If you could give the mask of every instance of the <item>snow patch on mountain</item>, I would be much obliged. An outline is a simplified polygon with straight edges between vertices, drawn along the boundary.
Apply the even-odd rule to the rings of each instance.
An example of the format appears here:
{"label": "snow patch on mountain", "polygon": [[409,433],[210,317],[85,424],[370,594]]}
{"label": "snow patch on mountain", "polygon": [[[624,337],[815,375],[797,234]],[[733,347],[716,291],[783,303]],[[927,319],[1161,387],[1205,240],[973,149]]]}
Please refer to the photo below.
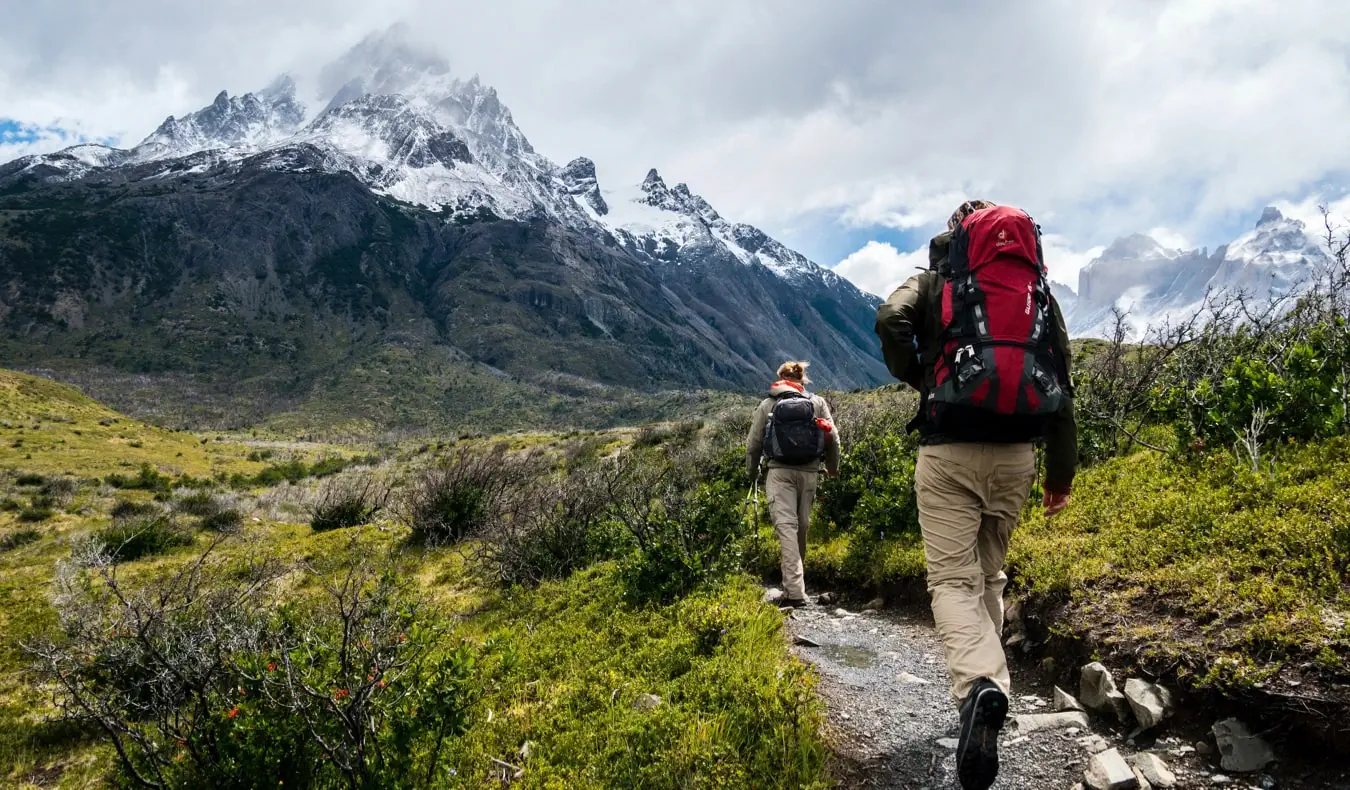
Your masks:
{"label": "snow patch on mountain", "polygon": [[1117,240],[1080,272],[1079,284],[1072,307],[1062,304],[1072,336],[1108,336],[1114,328],[1114,310],[1127,312],[1132,337],[1139,338],[1147,329],[1190,319],[1203,310],[1209,294],[1242,294],[1260,303],[1298,293],[1330,259],[1321,240],[1310,234],[1302,221],[1285,217],[1276,208],[1266,208],[1253,229],[1211,254],[1208,249],[1183,250],[1169,249],[1147,235],[1137,234]]}
{"label": "snow patch on mountain", "polygon": [[284,74],[263,90],[234,97],[223,91],[205,108],[180,118],[169,117],[152,134],[131,150],[131,161],[143,162],[183,156],[209,149],[226,148],[257,150],[293,134],[305,119],[305,108],[296,98],[295,82]]}

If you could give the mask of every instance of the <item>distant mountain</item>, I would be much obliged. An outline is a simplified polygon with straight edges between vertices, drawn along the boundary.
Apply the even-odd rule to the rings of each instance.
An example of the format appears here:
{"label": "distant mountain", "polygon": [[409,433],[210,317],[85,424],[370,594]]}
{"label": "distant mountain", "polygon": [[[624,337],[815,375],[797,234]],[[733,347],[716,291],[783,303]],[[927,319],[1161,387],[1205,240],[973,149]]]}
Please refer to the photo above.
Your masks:
{"label": "distant mountain", "polygon": [[[332,390],[361,380],[363,420],[388,427],[402,421],[369,402],[424,396],[437,403],[447,389],[470,399],[485,423],[491,410],[550,413],[520,398],[572,400],[567,423],[602,386],[644,393],[700,389],[759,391],[782,358],[809,358],[820,386],[863,387],[886,379],[872,325],[876,299],[749,225],[730,222],[682,183],[670,188],[654,170],[634,189],[605,190],[584,156],[560,168],[534,150],[493,88],[453,76],[445,61],[416,49],[397,28],[366,40],[320,72],[321,101],[312,115],[289,76],[241,97],[221,92],[209,106],[165,123],[129,151],[89,144],[0,164],[0,364],[85,380],[101,398],[130,409],[140,402],[133,388],[171,380],[158,407],[175,414],[210,413],[214,424],[243,423],[334,402]],[[449,367],[460,366],[474,386],[442,386]],[[373,368],[388,370],[383,388]]]}
{"label": "distant mountain", "polygon": [[1318,268],[1330,262],[1322,240],[1310,235],[1302,221],[1283,216],[1275,207],[1266,208],[1253,229],[1211,253],[1206,249],[1184,250],[1168,249],[1150,236],[1137,234],[1119,239],[1080,271],[1078,288],[1071,300],[1065,298],[1067,287],[1056,288],[1071,334],[1078,336],[1105,336],[1113,329],[1113,308],[1124,309],[1137,336],[1148,326],[1191,316],[1201,309],[1208,294],[1244,294],[1257,301],[1267,301],[1303,287]]}

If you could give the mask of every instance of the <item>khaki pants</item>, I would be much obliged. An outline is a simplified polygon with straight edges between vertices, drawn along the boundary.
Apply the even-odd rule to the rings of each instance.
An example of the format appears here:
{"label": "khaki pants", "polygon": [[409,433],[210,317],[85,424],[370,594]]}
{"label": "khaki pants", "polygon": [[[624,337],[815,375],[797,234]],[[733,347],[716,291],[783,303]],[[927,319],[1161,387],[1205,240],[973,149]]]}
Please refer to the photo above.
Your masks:
{"label": "khaki pants", "polygon": [[819,469],[785,468],[769,468],[766,479],[766,491],[770,514],[781,549],[781,565],[785,595],[789,598],[800,600],[805,599],[804,566],[807,535],[811,510],[820,476]]}
{"label": "khaki pants", "polygon": [[1031,444],[1004,445],[982,444],[947,444],[920,447],[916,472],[917,501],[925,548],[929,589],[936,628],[943,642],[955,700],[963,701],[979,678],[988,678],[1009,693],[1010,677],[1002,644],[1003,594],[1008,579],[1003,569],[1011,535],[1036,476],[1035,451]]}

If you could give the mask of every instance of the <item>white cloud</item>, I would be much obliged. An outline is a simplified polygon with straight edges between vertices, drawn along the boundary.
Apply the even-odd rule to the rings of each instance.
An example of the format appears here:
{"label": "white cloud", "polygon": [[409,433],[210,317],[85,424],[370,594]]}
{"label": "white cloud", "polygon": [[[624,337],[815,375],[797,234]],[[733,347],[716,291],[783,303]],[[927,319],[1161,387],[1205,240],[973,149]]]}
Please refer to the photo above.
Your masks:
{"label": "white cloud", "polygon": [[[834,4],[769,0],[660,2],[637,0],[536,0],[523,15],[517,5],[419,0],[249,0],[212,4],[146,0],[12,3],[0,28],[0,115],[43,126],[74,117],[88,136],[136,142],[164,119],[202,107],[222,88],[238,93],[261,87],[282,71],[313,69],[367,32],[401,18],[446,53],[457,74],[478,73],[495,86],[539,151],[560,162],[585,154],[596,160],[603,183],[634,183],[654,165],[671,181],[686,181],[729,217],[755,222],[771,232],[822,212],[839,218],[842,228],[879,225],[908,229],[937,225],[963,196],[980,196],[1025,207],[1066,244],[1056,276],[1076,270],[1072,252],[1145,228],[1161,227],[1202,244],[1220,243],[1215,230],[1276,196],[1295,198],[1350,171],[1350,148],[1337,142],[1350,124],[1350,6],[1341,0],[1169,0],[1080,2],[913,4],[876,0]],[[961,29],[965,46],[950,46],[954,29]]]}
{"label": "white cloud", "polygon": [[1187,250],[1192,248],[1186,239],[1184,235],[1174,230],[1164,227],[1156,227],[1146,232],[1150,236],[1166,248]]}
{"label": "white cloud", "polygon": [[1098,246],[1083,250],[1075,250],[1067,237],[1054,234],[1045,234],[1041,242],[1050,280],[1072,287],[1076,292],[1078,288],[1078,275],[1082,268],[1104,251],[1104,247]]}
{"label": "white cloud", "polygon": [[928,249],[926,244],[919,249],[903,253],[890,243],[869,241],[861,248],[840,261],[834,269],[836,273],[846,277],[861,289],[885,298],[898,286],[918,271],[929,268]]}

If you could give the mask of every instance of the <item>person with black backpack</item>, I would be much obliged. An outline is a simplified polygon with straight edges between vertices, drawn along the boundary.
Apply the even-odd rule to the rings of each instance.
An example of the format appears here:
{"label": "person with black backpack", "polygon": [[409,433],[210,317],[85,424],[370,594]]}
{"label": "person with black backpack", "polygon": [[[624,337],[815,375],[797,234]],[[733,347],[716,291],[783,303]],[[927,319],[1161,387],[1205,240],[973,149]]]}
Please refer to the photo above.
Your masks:
{"label": "person with black backpack", "polygon": [[768,396],[756,408],[747,440],[747,471],[752,481],[758,480],[762,461],[767,468],[765,487],[771,517],[781,548],[780,558],[785,596],[782,605],[797,607],[807,605],[804,577],[804,563],[810,514],[822,470],[829,475],[837,474],[840,449],[829,406],[822,397],[807,392],[806,362],[788,361],[778,368],[778,380],[771,385]]}
{"label": "person with black backpack", "polygon": [[1070,377],[1070,347],[1062,314],[1050,291],[1038,225],[1021,209],[969,200],[950,217],[947,230],[930,241],[930,269],[908,279],[878,308],[876,328],[890,373],[920,391],[919,411],[909,428],[919,432],[916,490],[934,621],[942,640],[961,725],[957,756],[958,777],[966,790],[987,790],[998,773],[997,740],[1007,714],[1010,679],[1002,643],[1004,566],[1011,535],[1037,477],[1035,442],[1045,442],[1044,509],[1049,517],[1066,507],[1077,464],[1077,434]]}

